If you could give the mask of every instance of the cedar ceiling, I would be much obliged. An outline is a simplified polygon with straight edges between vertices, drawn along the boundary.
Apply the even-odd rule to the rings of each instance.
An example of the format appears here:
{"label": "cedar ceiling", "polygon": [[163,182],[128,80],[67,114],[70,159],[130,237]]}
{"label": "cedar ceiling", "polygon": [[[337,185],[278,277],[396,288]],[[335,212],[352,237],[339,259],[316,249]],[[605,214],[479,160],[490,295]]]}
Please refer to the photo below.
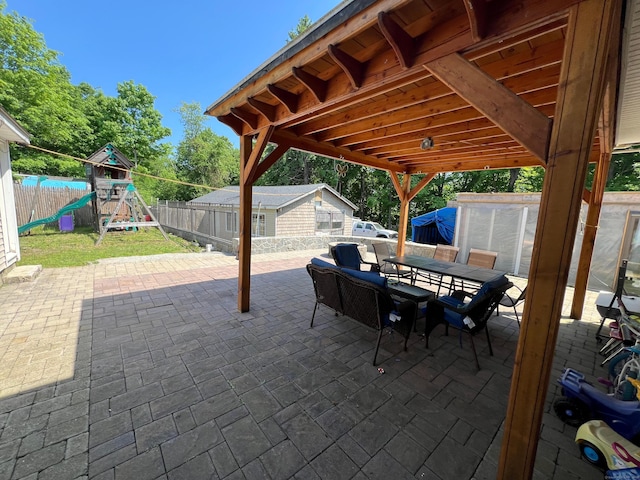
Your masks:
{"label": "cedar ceiling", "polygon": [[[428,173],[544,165],[548,132],[543,124],[554,115],[558,79],[561,71],[568,8],[578,0],[464,0],[379,0],[344,2],[322,19],[308,32],[277,54],[226,95],[210,106],[206,112],[228,125],[239,135],[254,135],[267,126],[274,126],[270,142],[356,163],[401,173]],[[470,74],[479,69],[525,102],[507,113],[508,119],[498,120],[502,128],[489,118],[500,118],[501,112],[481,112],[439,79],[458,67],[471,67]],[[541,114],[518,116],[518,108],[524,106]],[[537,115],[542,119],[541,128],[531,128],[529,120]],[[461,78],[462,88],[479,80],[475,76]],[[596,161],[600,154],[597,134],[591,158]],[[427,136],[433,140],[433,148],[423,150],[421,143]]]}

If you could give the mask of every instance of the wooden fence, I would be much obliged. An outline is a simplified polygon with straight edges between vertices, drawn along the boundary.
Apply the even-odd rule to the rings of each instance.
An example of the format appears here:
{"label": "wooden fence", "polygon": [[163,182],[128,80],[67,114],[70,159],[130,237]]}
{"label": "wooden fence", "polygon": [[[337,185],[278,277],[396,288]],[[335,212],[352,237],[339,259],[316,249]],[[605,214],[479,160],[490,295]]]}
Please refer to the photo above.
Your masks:
{"label": "wooden fence", "polygon": [[[37,187],[33,186],[25,186],[19,183],[13,183],[14,192],[18,225],[23,225],[27,223],[31,220],[35,220],[47,217],[53,215],[63,207],[77,200],[91,191],[88,187],[86,190],[65,188],[65,189],[40,187],[39,191],[36,195]],[[89,226],[93,225],[93,211],[91,203],[73,212],[75,226]],[[33,217],[31,215],[33,209]]]}

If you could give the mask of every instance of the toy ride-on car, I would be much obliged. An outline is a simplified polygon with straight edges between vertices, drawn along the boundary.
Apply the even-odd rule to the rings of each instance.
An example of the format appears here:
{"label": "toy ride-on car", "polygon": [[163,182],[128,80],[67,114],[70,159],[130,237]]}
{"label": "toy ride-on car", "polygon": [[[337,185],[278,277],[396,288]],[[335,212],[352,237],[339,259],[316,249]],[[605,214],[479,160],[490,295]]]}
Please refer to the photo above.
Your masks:
{"label": "toy ride-on car", "polygon": [[[580,426],[577,431],[575,440],[584,459],[595,466],[603,470],[610,470],[606,478],[625,478],[629,480],[635,479],[640,480],[640,448],[615,432],[603,420],[592,420]],[[618,471],[615,475],[613,471]]]}
{"label": "toy ride-on car", "polygon": [[640,444],[640,400],[619,400],[595,387],[586,381],[584,375],[567,367],[558,381],[562,388],[563,397],[556,400],[553,406],[555,412],[563,422],[574,427],[578,427],[587,421],[595,419],[602,420],[621,436],[634,443]]}

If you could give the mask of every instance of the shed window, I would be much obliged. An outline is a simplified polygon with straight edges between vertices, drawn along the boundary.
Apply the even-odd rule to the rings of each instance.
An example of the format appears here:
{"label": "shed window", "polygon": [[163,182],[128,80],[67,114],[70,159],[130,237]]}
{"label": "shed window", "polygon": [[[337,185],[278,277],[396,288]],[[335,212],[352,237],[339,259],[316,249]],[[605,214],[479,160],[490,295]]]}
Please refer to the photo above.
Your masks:
{"label": "shed window", "polygon": [[322,210],[316,210],[316,233],[339,234],[343,233],[344,219],[344,215],[342,212]]}
{"label": "shed window", "polygon": [[227,233],[228,232],[236,232],[237,230],[237,212],[226,212],[226,220],[225,225]]}

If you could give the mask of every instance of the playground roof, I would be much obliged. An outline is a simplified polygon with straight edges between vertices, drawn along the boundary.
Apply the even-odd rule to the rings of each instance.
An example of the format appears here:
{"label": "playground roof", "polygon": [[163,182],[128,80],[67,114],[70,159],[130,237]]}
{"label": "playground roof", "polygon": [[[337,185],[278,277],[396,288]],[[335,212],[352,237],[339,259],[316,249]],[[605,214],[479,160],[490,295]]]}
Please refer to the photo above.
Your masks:
{"label": "playground roof", "polygon": [[111,166],[121,166],[127,169],[133,168],[134,164],[114,146],[110,142],[103,147],[91,155],[88,160],[91,162]]}

